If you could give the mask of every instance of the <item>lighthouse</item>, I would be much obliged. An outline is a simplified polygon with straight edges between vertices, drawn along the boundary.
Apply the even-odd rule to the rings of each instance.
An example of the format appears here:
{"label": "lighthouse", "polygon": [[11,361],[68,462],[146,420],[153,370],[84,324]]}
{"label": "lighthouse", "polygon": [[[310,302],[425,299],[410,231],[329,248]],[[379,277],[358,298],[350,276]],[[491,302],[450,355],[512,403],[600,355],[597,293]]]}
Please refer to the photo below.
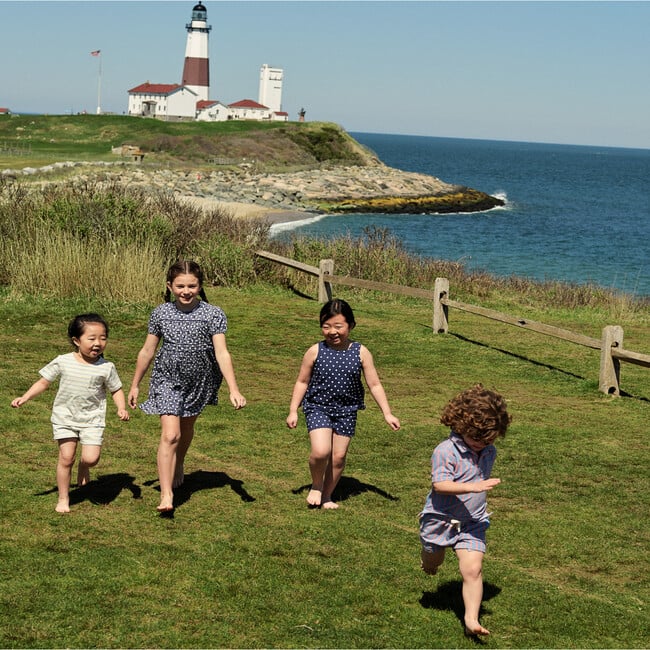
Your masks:
{"label": "lighthouse", "polygon": [[209,99],[209,69],[208,40],[211,27],[207,25],[207,11],[204,5],[200,2],[192,9],[192,20],[186,27],[188,33],[182,81],[182,85],[197,94],[197,101]]}

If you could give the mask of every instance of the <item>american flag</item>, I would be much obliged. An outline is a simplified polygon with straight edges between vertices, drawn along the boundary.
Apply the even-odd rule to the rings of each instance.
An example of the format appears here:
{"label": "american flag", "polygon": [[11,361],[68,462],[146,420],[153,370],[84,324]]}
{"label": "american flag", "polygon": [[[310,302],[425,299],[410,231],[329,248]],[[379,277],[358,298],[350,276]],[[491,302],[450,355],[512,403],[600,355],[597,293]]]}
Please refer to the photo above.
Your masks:
{"label": "american flag", "polygon": [[95,57],[100,55],[101,50],[95,50],[95,51],[90,52],[91,56],[95,56]]}

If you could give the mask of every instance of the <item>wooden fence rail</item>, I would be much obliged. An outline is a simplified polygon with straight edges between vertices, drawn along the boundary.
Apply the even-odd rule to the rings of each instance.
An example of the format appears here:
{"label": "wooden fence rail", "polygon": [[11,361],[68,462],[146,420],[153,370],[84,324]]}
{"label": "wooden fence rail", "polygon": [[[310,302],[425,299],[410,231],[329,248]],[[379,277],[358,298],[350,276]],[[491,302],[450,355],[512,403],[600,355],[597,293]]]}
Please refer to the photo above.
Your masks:
{"label": "wooden fence rail", "polygon": [[600,351],[599,390],[606,394],[620,396],[620,362],[622,361],[650,368],[650,355],[629,351],[623,348],[623,329],[619,326],[604,326],[600,340],[564,329],[527,319],[509,315],[490,309],[449,299],[449,281],[445,278],[436,278],[433,291],[429,290],[350,277],[333,275],[334,261],[329,259],[320,260],[318,267],[309,265],[265,251],[256,251],[257,256],[309,274],[318,278],[318,302],[325,302],[332,297],[331,284],[336,284],[393,293],[433,301],[433,333],[438,334],[447,333],[449,329],[449,308],[456,309],[563,340]]}

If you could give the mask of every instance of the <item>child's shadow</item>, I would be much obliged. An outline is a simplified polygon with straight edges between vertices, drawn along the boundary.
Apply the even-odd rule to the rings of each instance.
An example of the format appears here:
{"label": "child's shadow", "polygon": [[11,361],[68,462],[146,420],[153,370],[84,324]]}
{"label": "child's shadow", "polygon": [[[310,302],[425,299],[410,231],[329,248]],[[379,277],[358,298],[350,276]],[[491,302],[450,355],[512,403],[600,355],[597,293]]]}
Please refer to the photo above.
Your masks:
{"label": "child's shadow", "polygon": [[[423,593],[419,601],[422,607],[436,609],[442,611],[453,611],[460,622],[464,631],[465,628],[464,617],[465,609],[462,597],[462,581],[455,580],[440,584],[435,592],[427,591]],[[489,600],[495,597],[501,592],[500,588],[488,582],[484,582],[483,589],[483,601]],[[491,613],[481,605],[480,614]],[[477,637],[472,637],[477,643],[481,643],[481,639]]]}
{"label": "child's shadow", "polygon": [[[243,481],[234,479],[224,472],[215,472],[199,470],[185,475],[183,484],[174,489],[174,507],[178,508],[187,502],[195,492],[210,489],[222,488],[228,486],[245,502],[254,502],[256,499],[247,492],[243,486]],[[157,479],[144,482],[144,486],[150,486],[156,483]]]}
{"label": "child's shadow", "polygon": [[[132,498],[137,499],[141,498],[141,488],[134,482],[135,478],[126,473],[117,473],[101,476],[85,485],[71,489],[69,495],[70,506],[75,505],[87,500],[96,505],[107,505],[113,502],[125,488],[132,493]],[[51,488],[53,489],[38,493],[37,496],[51,494],[57,492],[57,488]]]}
{"label": "child's shadow", "polygon": [[[397,501],[399,498],[373,485],[368,484],[351,477],[343,476],[340,480],[332,495],[333,501],[344,501],[354,496],[358,496],[367,492],[372,492],[392,501]],[[293,494],[300,494],[311,489],[311,484],[307,484],[291,490]]]}

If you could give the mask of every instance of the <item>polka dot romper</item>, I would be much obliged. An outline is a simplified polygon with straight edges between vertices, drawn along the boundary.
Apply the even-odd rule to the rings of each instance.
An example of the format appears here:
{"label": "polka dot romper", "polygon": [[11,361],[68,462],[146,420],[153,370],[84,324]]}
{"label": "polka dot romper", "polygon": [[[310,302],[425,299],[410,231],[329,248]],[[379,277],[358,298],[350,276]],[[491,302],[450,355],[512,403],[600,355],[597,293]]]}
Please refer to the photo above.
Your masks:
{"label": "polka dot romper", "polygon": [[318,351],[309,385],[303,401],[303,410],[306,405],[312,405],[323,410],[331,416],[341,416],[365,408],[364,401],[364,390],[361,378],[362,367],[360,354],[361,344],[357,342],[351,342],[347,350],[336,350],[328,346],[324,341],[319,341],[318,346]]}

